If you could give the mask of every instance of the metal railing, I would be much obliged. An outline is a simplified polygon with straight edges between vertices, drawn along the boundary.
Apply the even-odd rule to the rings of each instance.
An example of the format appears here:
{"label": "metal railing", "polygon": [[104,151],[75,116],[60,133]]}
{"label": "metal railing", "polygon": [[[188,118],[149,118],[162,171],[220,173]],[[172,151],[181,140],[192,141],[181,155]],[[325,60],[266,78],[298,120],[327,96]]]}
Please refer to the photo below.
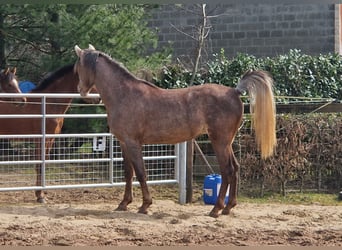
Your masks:
{"label": "metal railing", "polygon": [[[5,97],[18,97],[23,96],[27,97],[42,98],[36,105],[41,105],[41,114],[0,114],[0,190],[1,191],[40,190],[57,189],[121,186],[125,184],[124,179],[123,160],[118,140],[111,134],[106,131],[102,133],[46,134],[46,119],[62,117],[66,120],[70,118],[105,119],[107,114],[50,114],[46,112],[47,98],[81,98],[79,94],[10,94],[0,93],[0,100]],[[178,183],[179,187],[179,203],[185,203],[185,180],[186,148],[185,143],[173,145],[143,145],[143,155],[149,184]],[[9,119],[25,118],[29,123],[32,118],[41,119],[42,132],[38,134],[5,134],[1,129],[1,124],[4,118]],[[54,138],[54,144],[49,155],[45,155],[45,144],[47,140]],[[36,167],[41,173],[40,185],[36,186]],[[42,147],[38,156],[35,150],[37,140]],[[88,98],[98,98],[99,94],[90,94]],[[133,184],[139,184],[135,180]]]}

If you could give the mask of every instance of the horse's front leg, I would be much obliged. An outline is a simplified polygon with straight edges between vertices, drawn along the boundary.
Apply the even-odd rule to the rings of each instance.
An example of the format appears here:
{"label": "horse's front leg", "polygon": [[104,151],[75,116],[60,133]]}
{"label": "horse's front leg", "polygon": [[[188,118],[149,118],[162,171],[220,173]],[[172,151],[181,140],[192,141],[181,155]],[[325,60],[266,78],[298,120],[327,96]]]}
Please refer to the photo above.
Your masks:
{"label": "horse's front leg", "polygon": [[[142,146],[138,142],[132,141],[125,141],[125,146],[121,149],[126,152],[124,152],[124,156],[129,163],[133,166],[138,181],[139,181],[142,192],[143,200],[143,202],[138,212],[146,214],[147,212],[148,207],[152,204],[152,199],[149,192],[146,180],[147,179],[142,155]],[[127,186],[125,190],[128,190]]]}
{"label": "horse's front leg", "polygon": [[140,213],[147,214],[147,210],[148,208],[152,203],[152,199],[148,189],[147,183],[147,179],[141,150],[141,146],[139,150],[134,152],[133,160],[132,160],[137,179],[139,181],[142,193],[143,201],[143,202],[138,212]]}
{"label": "horse's front leg", "polygon": [[125,179],[125,184],[126,182],[123,200],[120,203],[116,210],[119,211],[126,211],[127,209],[128,204],[129,204],[132,202],[133,198],[132,181],[133,183],[133,167],[131,163],[127,158],[125,154],[126,151],[123,144],[121,144],[122,152],[123,152],[123,156],[124,162],[123,160]]}

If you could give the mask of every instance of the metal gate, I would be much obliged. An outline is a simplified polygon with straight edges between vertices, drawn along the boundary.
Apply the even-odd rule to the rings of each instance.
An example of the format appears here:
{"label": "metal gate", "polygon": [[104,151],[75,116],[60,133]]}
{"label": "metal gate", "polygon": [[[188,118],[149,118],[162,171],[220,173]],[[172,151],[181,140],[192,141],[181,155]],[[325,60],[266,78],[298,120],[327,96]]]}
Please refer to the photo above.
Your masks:
{"label": "metal gate", "polygon": [[[64,117],[64,122],[68,119],[106,119],[106,114],[50,114],[46,113],[47,97],[62,98],[68,97],[81,98],[79,94],[7,94],[1,93],[0,98],[16,96],[37,97],[41,98],[41,114],[12,114],[8,115],[0,114],[0,191],[41,190],[74,188],[107,187],[120,186],[125,184],[124,179],[123,160],[118,140],[111,134],[107,132],[101,133],[77,133],[45,134],[46,118]],[[179,203],[185,203],[185,143],[174,145],[143,145],[143,156],[149,184],[179,183]],[[4,118],[16,119],[23,118],[28,122],[34,118],[40,118],[42,126],[42,134],[4,134],[1,128]],[[44,146],[48,138],[54,138],[54,143],[49,155],[45,155]],[[41,186],[36,186],[36,169],[37,165],[41,173]],[[37,140],[42,146],[39,156],[35,152]],[[91,94],[90,98],[97,98],[98,94]],[[139,184],[135,180],[133,184]]]}

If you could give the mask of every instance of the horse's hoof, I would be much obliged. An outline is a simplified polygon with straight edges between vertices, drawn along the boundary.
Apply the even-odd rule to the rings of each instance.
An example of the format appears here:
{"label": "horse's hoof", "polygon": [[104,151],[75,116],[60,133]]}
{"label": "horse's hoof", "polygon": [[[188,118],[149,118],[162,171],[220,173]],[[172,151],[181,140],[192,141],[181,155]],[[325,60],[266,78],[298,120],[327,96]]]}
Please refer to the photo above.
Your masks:
{"label": "horse's hoof", "polygon": [[223,209],[222,211],[222,215],[229,215],[230,213],[230,209]]}
{"label": "horse's hoof", "polygon": [[117,211],[127,211],[127,206],[124,206],[120,205],[114,210]]}
{"label": "horse's hoof", "polygon": [[46,202],[45,198],[41,197],[39,197],[38,199],[37,197],[37,202],[42,204],[46,203]]}
{"label": "horse's hoof", "polygon": [[219,217],[218,212],[213,211],[212,210],[209,214],[210,217],[217,218]]}
{"label": "horse's hoof", "polygon": [[229,205],[223,208],[225,209],[222,210],[222,214],[225,215],[229,215],[232,208],[233,208],[237,205],[235,204],[237,203],[233,204],[229,206]]}
{"label": "horse's hoof", "polygon": [[149,213],[147,211],[147,209],[141,208],[140,209],[139,207],[138,213],[145,214]]}

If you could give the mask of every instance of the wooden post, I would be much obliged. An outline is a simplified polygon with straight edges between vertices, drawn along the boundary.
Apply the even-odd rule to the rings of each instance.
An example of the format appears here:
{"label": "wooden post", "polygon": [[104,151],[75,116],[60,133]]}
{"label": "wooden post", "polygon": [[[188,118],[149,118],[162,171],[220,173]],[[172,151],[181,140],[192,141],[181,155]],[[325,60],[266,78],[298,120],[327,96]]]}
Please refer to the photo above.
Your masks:
{"label": "wooden post", "polygon": [[194,153],[193,140],[189,140],[188,142],[187,140],[186,166],[186,203],[192,203],[193,189],[193,157]]}

